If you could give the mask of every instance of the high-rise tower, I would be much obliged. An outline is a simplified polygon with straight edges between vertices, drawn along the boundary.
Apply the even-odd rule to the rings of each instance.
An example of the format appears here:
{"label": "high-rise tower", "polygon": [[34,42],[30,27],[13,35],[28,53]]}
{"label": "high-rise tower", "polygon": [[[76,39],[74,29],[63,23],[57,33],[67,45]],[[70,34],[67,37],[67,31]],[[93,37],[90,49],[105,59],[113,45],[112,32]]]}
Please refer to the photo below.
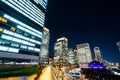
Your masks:
{"label": "high-rise tower", "polygon": [[57,40],[57,41],[54,46],[54,57],[55,61],[62,60],[66,60],[67,56],[68,46],[68,42],[67,38],[63,37],[58,39]]}
{"label": "high-rise tower", "polygon": [[43,29],[43,35],[42,42],[41,49],[40,62],[43,63],[47,63],[48,61],[49,47],[49,43],[50,35],[49,31],[45,26]]}
{"label": "high-rise tower", "polygon": [[4,61],[5,60],[19,61],[30,62],[38,62],[39,60],[39,55],[41,54],[41,50],[40,49],[43,42],[42,42],[44,34],[43,27],[44,29],[45,14],[47,2],[47,0],[0,0],[0,59]]}
{"label": "high-rise tower", "polygon": [[103,61],[99,47],[95,47],[94,50],[95,56],[95,60],[99,62],[102,62]]}
{"label": "high-rise tower", "polygon": [[88,67],[88,63],[92,61],[92,57],[90,48],[88,43],[84,43],[82,44],[78,44],[77,46],[77,50],[78,54],[77,52],[78,60],[78,62],[79,66],[83,68],[87,68]]}
{"label": "high-rise tower", "polygon": [[69,48],[68,51],[68,56],[67,54],[68,58],[69,59],[67,59],[70,64],[75,64],[76,60],[75,59],[76,57],[73,49],[71,48]]}

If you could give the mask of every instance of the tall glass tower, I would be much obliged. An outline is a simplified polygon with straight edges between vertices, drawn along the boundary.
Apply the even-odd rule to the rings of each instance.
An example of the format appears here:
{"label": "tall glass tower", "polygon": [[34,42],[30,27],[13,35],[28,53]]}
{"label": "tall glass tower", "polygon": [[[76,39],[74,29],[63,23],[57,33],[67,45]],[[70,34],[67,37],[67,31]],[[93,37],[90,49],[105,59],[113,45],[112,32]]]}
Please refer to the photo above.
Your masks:
{"label": "tall glass tower", "polygon": [[43,32],[45,17],[45,13],[47,4],[47,0],[0,0],[0,60],[4,61],[7,60],[18,61],[23,62],[21,61],[28,62],[38,62],[40,53],[41,53],[41,49],[43,34],[44,36]]}

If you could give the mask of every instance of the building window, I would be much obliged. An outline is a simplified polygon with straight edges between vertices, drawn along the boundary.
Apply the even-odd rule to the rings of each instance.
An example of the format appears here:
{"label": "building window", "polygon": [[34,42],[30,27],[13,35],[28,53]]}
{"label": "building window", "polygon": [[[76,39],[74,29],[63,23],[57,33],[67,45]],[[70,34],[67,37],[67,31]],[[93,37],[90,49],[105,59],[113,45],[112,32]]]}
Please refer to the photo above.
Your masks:
{"label": "building window", "polygon": [[19,47],[19,44],[17,43],[11,43],[11,46],[15,47]]}
{"label": "building window", "polygon": [[0,32],[4,31],[2,30],[4,29],[0,27]]}
{"label": "building window", "polygon": [[24,32],[22,30],[18,29],[17,28],[16,32],[23,35]]}
{"label": "building window", "polygon": [[27,49],[27,46],[25,45],[21,45],[20,48]]}
{"label": "building window", "polygon": [[0,45],[2,45],[9,46],[10,44],[10,42],[6,40],[0,40]]}
{"label": "building window", "polygon": [[11,31],[15,31],[16,29],[17,28],[11,27]]}
{"label": "building window", "polygon": [[31,36],[27,33],[25,32],[24,32],[24,36],[29,37]]}

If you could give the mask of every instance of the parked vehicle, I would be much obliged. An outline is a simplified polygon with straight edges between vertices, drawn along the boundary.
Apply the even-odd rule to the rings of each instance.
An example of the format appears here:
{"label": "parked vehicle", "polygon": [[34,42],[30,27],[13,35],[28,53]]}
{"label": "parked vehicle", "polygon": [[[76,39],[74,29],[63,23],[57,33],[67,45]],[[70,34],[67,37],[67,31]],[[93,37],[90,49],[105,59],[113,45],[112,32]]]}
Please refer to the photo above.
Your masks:
{"label": "parked vehicle", "polygon": [[110,70],[113,74],[118,75],[120,75],[120,69],[116,67],[111,67]]}

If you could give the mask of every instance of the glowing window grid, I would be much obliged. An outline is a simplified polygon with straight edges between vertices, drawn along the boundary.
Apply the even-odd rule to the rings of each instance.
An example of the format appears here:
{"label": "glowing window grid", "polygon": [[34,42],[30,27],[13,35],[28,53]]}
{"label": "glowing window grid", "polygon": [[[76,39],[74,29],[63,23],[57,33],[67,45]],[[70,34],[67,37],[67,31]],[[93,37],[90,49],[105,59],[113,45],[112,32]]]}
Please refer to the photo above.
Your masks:
{"label": "glowing window grid", "polygon": [[[18,20],[14,18],[9,16],[10,15],[4,14],[4,16],[3,17],[8,19],[20,25],[16,25],[18,26],[16,27],[31,34],[40,38],[42,38],[42,33],[39,31],[25,24]],[[21,25],[22,25],[23,26],[19,26]]]}
{"label": "glowing window grid", "polygon": [[[28,0],[27,1],[25,0],[19,0],[21,1],[13,0],[1,0],[8,5],[16,10],[30,19],[39,25],[43,27],[44,26],[44,22],[45,14],[38,8]],[[24,4],[25,3],[27,4]],[[28,6],[29,6],[29,7],[28,8]]]}

